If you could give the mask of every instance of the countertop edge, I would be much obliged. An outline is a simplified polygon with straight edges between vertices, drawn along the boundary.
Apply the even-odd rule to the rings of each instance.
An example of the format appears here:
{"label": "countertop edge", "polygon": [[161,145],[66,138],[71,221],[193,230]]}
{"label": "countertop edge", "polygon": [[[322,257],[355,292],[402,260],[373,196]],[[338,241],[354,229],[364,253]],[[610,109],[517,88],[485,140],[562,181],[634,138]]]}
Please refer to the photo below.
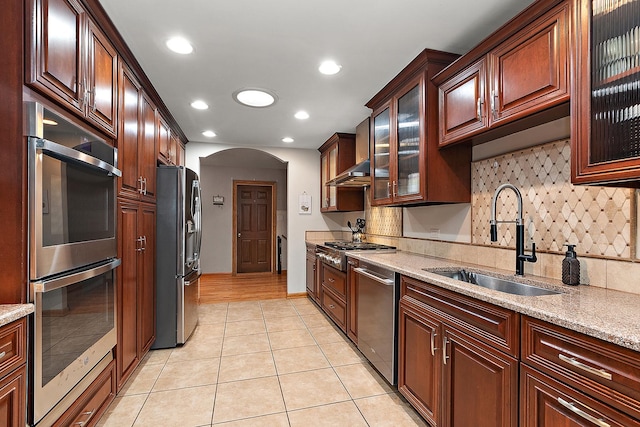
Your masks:
{"label": "countertop edge", "polygon": [[34,312],[34,304],[0,304],[0,327],[4,326],[12,322],[20,319],[29,315]]}
{"label": "countertop edge", "polygon": [[556,280],[531,275],[520,278],[523,282],[562,291],[562,295],[554,295],[533,297],[512,295],[468,284],[423,270],[424,267],[433,270],[459,268],[463,267],[505,275],[514,275],[507,272],[487,267],[467,264],[408,252],[398,251],[394,254],[377,254],[369,252],[347,252],[348,256],[393,270],[403,275],[419,280],[483,301],[541,320],[632,350],[640,352],[640,322],[629,318],[627,311],[608,306],[609,303],[628,304],[632,301],[640,301],[640,295],[583,285],[577,286],[567,286]]}

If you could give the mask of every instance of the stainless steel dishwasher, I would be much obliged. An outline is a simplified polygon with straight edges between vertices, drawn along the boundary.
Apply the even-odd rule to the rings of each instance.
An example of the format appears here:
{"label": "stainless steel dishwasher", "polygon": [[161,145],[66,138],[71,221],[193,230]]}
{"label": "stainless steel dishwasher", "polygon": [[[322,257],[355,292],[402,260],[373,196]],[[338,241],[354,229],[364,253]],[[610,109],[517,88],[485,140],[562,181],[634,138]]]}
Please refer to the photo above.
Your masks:
{"label": "stainless steel dishwasher", "polygon": [[374,367],[393,385],[397,385],[397,313],[399,297],[399,289],[396,272],[360,261],[360,266],[354,270],[356,274],[358,303],[357,301],[358,348],[367,358]]}

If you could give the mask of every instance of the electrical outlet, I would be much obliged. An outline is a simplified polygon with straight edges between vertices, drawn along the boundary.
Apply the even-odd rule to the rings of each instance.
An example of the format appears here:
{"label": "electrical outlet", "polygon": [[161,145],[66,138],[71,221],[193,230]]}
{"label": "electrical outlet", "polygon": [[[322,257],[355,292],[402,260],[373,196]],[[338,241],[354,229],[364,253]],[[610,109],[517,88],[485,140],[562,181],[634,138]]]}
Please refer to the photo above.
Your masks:
{"label": "electrical outlet", "polygon": [[432,239],[439,239],[440,237],[440,229],[436,228],[431,228],[429,231],[431,240]]}

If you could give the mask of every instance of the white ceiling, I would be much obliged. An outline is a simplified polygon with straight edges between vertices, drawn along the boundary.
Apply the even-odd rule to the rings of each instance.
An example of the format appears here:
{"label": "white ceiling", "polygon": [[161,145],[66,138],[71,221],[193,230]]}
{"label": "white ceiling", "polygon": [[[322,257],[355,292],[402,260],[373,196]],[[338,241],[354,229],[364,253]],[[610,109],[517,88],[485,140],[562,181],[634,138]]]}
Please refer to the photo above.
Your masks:
{"label": "white ceiling", "polygon": [[[463,54],[533,1],[529,0],[248,0],[99,0],[102,4],[189,140],[252,147],[276,147],[317,148],[335,132],[354,132],[356,127],[371,111],[363,106],[425,47]],[[241,106],[232,99],[232,92],[244,87],[261,87],[275,92],[279,99],[273,107],[260,109]],[[188,38],[195,47],[194,53],[185,56],[173,53],[165,47],[166,39],[176,35]],[[317,70],[319,63],[329,57],[342,65],[342,72],[333,76],[323,76]],[[196,99],[203,99],[211,107],[205,111],[193,110],[189,104]],[[297,110],[306,110],[311,116],[302,122],[292,117]],[[200,133],[208,129],[214,130],[218,136],[210,140]],[[286,144],[280,140],[286,136],[294,137],[295,143]]]}

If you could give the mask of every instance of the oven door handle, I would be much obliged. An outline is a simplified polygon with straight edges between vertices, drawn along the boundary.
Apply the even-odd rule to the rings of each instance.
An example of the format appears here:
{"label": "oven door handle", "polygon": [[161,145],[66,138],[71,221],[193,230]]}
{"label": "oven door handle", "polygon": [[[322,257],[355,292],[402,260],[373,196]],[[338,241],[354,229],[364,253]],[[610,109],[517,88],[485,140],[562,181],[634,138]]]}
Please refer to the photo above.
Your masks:
{"label": "oven door handle", "polygon": [[89,269],[58,277],[32,282],[31,286],[32,294],[32,300],[35,293],[45,293],[57,289],[95,277],[114,269],[121,264],[121,259],[113,259],[106,263]]}
{"label": "oven door handle", "polygon": [[380,276],[366,269],[362,268],[358,267],[360,268],[355,268],[354,271],[367,277],[373,280],[378,282],[389,286],[393,286],[395,284],[395,280]]}
{"label": "oven door handle", "polygon": [[35,145],[36,149],[46,152],[54,157],[64,161],[70,161],[85,166],[91,167],[119,177],[122,175],[121,171],[112,165],[104,161],[97,158],[73,149],[45,139],[39,138],[35,140]]}

